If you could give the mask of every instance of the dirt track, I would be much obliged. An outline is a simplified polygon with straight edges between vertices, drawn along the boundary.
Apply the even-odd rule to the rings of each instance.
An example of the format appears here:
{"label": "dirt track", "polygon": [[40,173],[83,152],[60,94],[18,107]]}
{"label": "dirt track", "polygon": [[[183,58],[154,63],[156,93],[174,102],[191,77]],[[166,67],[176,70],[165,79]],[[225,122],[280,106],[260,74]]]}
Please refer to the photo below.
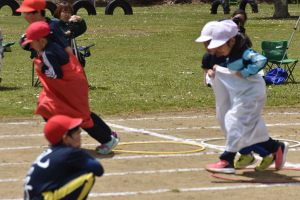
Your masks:
{"label": "dirt track", "polygon": [[[255,172],[251,169],[241,170],[234,176],[222,176],[226,178],[237,179],[237,181],[230,181],[214,178],[202,168],[207,164],[216,161],[220,152],[218,149],[224,145],[223,135],[218,127],[213,110],[181,113],[163,113],[122,117],[105,117],[106,121],[120,134],[122,142],[147,141],[191,141],[199,143],[206,141],[205,144],[211,145],[203,151],[194,153],[172,154],[164,154],[168,151],[176,152],[193,150],[199,147],[181,144],[135,144],[122,146],[118,148],[129,150],[152,151],[159,151],[159,154],[144,154],[118,153],[104,157],[97,156],[92,149],[96,146],[96,142],[84,133],[83,138],[83,147],[100,159],[106,170],[105,176],[98,179],[90,195],[90,199],[131,200],[184,200],[214,199],[233,200],[242,198],[245,200],[263,197],[269,199],[298,199],[300,194],[298,189],[300,184],[300,159],[299,154],[300,128],[300,111],[292,109],[264,110],[264,117],[272,137],[290,141],[291,147],[288,155],[286,169],[278,172],[272,170],[262,173]],[[38,118],[32,119],[13,119],[0,121],[0,200],[7,199],[22,199],[23,195],[22,189],[23,179],[31,163],[47,145],[42,134],[43,122]],[[279,183],[281,184],[260,184],[268,182]]]}

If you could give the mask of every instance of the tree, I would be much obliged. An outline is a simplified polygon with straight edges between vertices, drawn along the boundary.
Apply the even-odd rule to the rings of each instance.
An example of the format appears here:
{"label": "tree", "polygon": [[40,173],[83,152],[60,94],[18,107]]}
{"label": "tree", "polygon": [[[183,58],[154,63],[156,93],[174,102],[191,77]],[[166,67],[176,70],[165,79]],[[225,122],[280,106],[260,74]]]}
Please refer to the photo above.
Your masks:
{"label": "tree", "polygon": [[275,18],[286,18],[290,17],[290,15],[288,11],[288,0],[274,0],[274,4],[275,10],[273,16]]}

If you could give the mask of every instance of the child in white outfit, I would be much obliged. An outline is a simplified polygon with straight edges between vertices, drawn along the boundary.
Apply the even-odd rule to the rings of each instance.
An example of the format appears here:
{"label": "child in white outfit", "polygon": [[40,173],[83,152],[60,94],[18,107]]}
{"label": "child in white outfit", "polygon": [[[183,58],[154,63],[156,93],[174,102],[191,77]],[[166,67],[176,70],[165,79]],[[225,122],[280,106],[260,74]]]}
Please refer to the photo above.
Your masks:
{"label": "child in white outfit", "polygon": [[226,146],[225,150],[220,157],[220,161],[214,164],[210,164],[205,168],[209,171],[224,173],[235,173],[234,165],[234,161],[236,153],[242,150],[242,156],[249,158],[249,164],[254,158],[251,152],[258,151],[263,158],[262,162],[256,168],[256,170],[264,170],[270,166],[275,161],[275,168],[280,169],[283,167],[288,148],[288,144],[273,140],[269,135],[264,121],[261,116],[261,114],[266,98],[266,92],[265,83],[262,77],[257,74],[265,65],[267,61],[265,57],[258,53],[248,47],[242,37],[238,36],[238,26],[231,20],[224,20],[217,23],[212,30],[211,36],[211,40],[206,41],[205,45],[211,55],[216,58],[225,57],[224,63],[222,65],[214,65],[213,69],[213,87],[216,99],[216,111],[218,120],[226,138]]}

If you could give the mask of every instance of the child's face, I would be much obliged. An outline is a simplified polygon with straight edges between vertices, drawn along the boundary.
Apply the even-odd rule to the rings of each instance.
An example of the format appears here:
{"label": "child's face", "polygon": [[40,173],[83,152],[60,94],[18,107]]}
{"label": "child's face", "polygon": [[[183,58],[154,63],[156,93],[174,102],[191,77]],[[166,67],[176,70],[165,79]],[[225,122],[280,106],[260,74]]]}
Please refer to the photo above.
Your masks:
{"label": "child's face", "polygon": [[40,15],[38,11],[34,11],[36,12],[31,12],[23,13],[23,15],[26,21],[30,24],[39,20],[40,19]]}
{"label": "child's face", "polygon": [[65,135],[64,141],[66,145],[71,146],[76,148],[80,148],[81,146],[81,129],[77,129],[79,130],[77,131],[70,136]]}
{"label": "child's face", "polygon": [[30,47],[33,49],[37,51],[42,51],[44,48],[44,46],[41,39],[37,40],[35,40],[30,43]]}
{"label": "child's face", "polygon": [[232,48],[235,43],[235,39],[233,38],[231,39],[227,42],[221,46],[214,49],[212,49],[217,57],[226,56],[228,56],[231,51]]}
{"label": "child's face", "polygon": [[208,41],[203,42],[205,48],[207,52],[208,53],[212,55],[214,54],[214,50],[213,49],[209,49],[207,48],[210,42],[210,40]]}

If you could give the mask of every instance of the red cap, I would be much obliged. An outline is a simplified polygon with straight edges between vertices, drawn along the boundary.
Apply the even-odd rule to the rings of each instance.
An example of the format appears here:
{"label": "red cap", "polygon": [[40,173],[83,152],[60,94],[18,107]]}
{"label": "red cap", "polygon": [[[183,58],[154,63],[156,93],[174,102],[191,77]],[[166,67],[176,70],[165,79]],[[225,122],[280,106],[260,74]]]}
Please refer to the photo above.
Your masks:
{"label": "red cap", "polygon": [[44,134],[47,140],[53,145],[54,145],[60,142],[65,134],[70,130],[78,126],[82,123],[82,119],[78,118],[73,118],[63,115],[55,115],[48,120],[44,128]]}
{"label": "red cap", "polygon": [[32,42],[32,41],[40,39],[45,37],[49,35],[50,31],[50,27],[48,23],[47,22],[39,21],[38,22],[34,22],[30,24],[26,30],[26,38],[22,45],[23,46],[27,44]]}
{"label": "red cap", "polygon": [[31,12],[40,10],[44,10],[46,7],[46,0],[24,0],[21,5],[16,11],[19,12]]}

